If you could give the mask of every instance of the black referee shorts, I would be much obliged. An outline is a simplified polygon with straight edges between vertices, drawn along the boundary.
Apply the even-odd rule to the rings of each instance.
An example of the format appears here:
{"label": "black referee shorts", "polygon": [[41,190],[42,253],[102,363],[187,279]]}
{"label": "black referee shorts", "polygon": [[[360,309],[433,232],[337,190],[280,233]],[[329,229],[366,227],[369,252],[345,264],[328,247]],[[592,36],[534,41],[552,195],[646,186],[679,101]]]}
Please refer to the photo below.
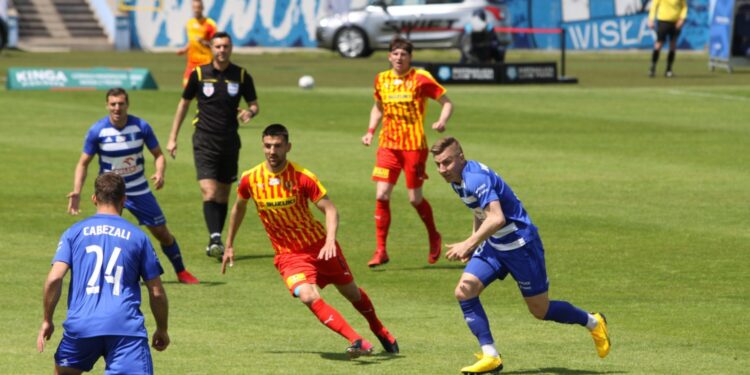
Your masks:
{"label": "black referee shorts", "polygon": [[231,184],[237,180],[238,164],[239,153],[241,145],[238,133],[224,134],[218,134],[210,133],[196,129],[193,135],[193,147],[194,161],[198,180],[207,179],[213,179],[226,184]]}
{"label": "black referee shorts", "polygon": [[657,23],[657,41],[661,43],[665,42],[669,35],[670,41],[676,41],[680,33],[676,26],[676,22],[663,21],[659,20]]}

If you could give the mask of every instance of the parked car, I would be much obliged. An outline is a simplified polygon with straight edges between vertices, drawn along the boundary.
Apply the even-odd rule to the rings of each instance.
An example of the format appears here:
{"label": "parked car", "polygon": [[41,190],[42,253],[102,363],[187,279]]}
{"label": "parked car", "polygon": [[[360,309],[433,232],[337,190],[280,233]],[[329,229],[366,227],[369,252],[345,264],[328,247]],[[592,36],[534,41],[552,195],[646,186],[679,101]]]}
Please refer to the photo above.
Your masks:
{"label": "parked car", "polygon": [[[410,40],[417,49],[433,48],[438,49],[458,48],[464,50],[468,49],[464,44],[471,39],[464,37],[466,27],[472,23],[472,18],[476,18],[477,12],[483,12],[490,28],[507,27],[510,21],[505,0],[369,0],[368,4],[363,8],[323,18],[319,21],[316,31],[316,38],[319,47],[338,51],[342,56],[350,58],[367,57],[375,50],[387,50],[390,42],[394,35],[399,34]],[[511,35],[503,31],[495,31],[499,43],[504,47],[511,43]]]}

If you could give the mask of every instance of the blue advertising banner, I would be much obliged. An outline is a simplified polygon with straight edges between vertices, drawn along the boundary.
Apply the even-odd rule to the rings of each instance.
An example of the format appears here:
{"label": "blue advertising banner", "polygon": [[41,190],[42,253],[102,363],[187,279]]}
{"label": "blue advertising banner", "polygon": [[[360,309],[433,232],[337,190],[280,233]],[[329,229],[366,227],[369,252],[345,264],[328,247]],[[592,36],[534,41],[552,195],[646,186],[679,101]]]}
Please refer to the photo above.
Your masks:
{"label": "blue advertising banner", "polygon": [[712,12],[712,17],[709,30],[709,57],[716,60],[729,61],[731,49],[732,21],[735,2],[734,0],[716,0]]}
{"label": "blue advertising banner", "polygon": [[575,50],[606,49],[625,49],[636,48],[647,49],[652,47],[655,39],[654,33],[648,26],[647,14],[643,13],[631,16],[601,18],[586,21],[563,24],[567,35],[566,46]]}
{"label": "blue advertising banner", "polygon": [[[567,47],[583,50],[637,48],[648,49],[652,48],[653,34],[644,26],[651,0],[504,0],[511,27],[519,29],[552,29],[565,27],[568,32]],[[328,0],[203,0],[206,15],[216,21],[217,29],[230,33],[236,46],[305,47],[312,48],[316,47],[315,32],[317,21],[327,10]],[[128,12],[133,47],[144,49],[172,48],[183,47],[186,43],[185,25],[192,16],[191,0],[127,0],[134,10]],[[704,50],[708,42],[709,2],[727,0],[688,0],[688,17],[681,33],[678,49]],[[545,49],[556,49],[562,47],[558,34],[518,32],[513,34],[512,48]]]}
{"label": "blue advertising banner", "polygon": [[[204,0],[205,16],[212,18],[216,23],[219,30],[228,32],[232,37],[235,46],[315,47],[315,29],[323,0]],[[161,9],[149,9],[143,5],[153,4],[154,0],[131,0],[132,5],[136,10],[129,12],[130,22],[135,26],[131,28],[131,40],[135,48],[148,49],[162,47],[183,47],[186,43],[186,23],[193,17],[191,0],[161,0]]]}

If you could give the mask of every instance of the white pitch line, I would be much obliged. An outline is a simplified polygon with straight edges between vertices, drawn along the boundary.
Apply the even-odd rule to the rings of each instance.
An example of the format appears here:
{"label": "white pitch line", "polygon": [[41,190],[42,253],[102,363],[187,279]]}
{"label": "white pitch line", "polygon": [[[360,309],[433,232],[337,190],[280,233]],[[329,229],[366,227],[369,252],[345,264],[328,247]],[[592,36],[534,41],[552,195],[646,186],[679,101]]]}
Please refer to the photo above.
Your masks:
{"label": "white pitch line", "polygon": [[750,97],[738,96],[721,94],[717,94],[702,92],[696,92],[680,90],[669,90],[668,93],[676,95],[682,95],[700,97],[723,99],[741,101],[750,101]]}

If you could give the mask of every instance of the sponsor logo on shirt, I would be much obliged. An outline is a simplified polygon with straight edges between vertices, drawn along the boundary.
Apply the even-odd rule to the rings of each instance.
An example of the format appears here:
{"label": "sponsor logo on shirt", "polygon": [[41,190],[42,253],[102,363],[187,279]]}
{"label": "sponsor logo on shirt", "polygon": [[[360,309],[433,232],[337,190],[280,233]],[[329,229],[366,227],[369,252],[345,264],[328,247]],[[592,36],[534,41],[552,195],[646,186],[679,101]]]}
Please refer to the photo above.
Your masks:
{"label": "sponsor logo on shirt", "polygon": [[384,101],[386,103],[391,103],[410,102],[413,100],[413,96],[411,92],[398,92],[394,93],[390,93],[385,96]]}
{"label": "sponsor logo on shirt", "polygon": [[261,200],[256,200],[258,210],[265,210],[285,208],[292,206],[296,204],[297,198],[295,197],[290,197],[286,198],[269,199]]}

